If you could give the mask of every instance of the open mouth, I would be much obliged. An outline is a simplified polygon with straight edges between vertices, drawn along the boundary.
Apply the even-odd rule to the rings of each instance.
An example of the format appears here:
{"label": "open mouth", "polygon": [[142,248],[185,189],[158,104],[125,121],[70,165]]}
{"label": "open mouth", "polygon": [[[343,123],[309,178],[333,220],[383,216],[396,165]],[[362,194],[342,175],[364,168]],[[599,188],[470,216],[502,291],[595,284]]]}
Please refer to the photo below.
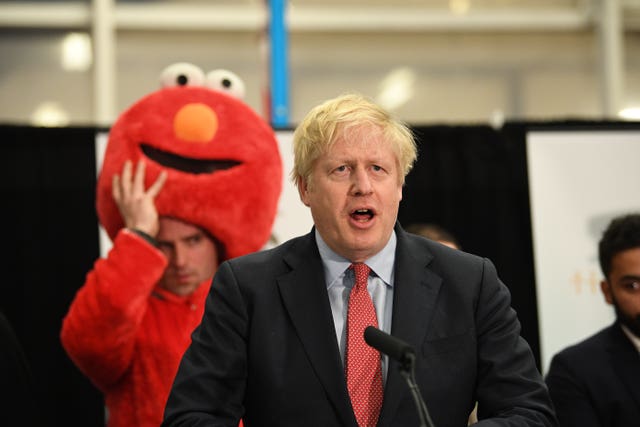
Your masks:
{"label": "open mouth", "polygon": [[150,159],[166,167],[184,172],[195,174],[210,173],[221,170],[230,169],[242,163],[234,160],[220,160],[194,159],[181,156],[154,148],[142,142],[140,146],[144,154]]}
{"label": "open mouth", "polygon": [[357,209],[351,213],[351,217],[357,221],[362,222],[368,221],[372,219],[374,217],[375,213],[370,209]]}

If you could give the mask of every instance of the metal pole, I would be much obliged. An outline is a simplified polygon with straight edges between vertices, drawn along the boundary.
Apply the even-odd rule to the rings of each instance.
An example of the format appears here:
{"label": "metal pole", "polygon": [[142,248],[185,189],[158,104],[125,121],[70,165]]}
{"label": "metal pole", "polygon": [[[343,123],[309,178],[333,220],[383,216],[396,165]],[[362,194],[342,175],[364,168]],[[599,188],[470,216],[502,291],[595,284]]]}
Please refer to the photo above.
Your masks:
{"label": "metal pole", "polygon": [[599,28],[601,71],[601,97],[604,117],[608,119],[616,118],[622,107],[624,87],[624,54],[623,50],[624,36],[624,31],[621,18],[621,8],[619,0],[600,0],[600,15]]}
{"label": "metal pole", "polygon": [[116,117],[115,98],[116,89],[115,80],[115,36],[114,13],[114,0],[93,0],[92,21],[92,28],[94,52],[94,79],[93,83],[94,105],[94,119],[96,124],[100,126],[110,126]]}

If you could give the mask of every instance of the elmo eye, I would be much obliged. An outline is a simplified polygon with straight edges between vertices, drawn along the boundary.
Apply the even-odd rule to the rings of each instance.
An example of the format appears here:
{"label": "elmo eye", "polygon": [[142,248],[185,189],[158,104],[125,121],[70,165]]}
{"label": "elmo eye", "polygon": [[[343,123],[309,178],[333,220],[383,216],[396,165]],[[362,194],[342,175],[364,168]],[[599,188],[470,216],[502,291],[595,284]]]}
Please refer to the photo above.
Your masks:
{"label": "elmo eye", "polygon": [[198,67],[192,64],[182,62],[184,63],[175,63],[165,68],[161,74],[160,78],[162,87],[183,86],[203,86],[205,81],[205,76],[203,71]]}
{"label": "elmo eye", "polygon": [[243,99],[245,94],[245,86],[243,81],[234,73],[230,71],[222,69],[218,69],[209,72],[206,77],[207,79],[207,86],[212,89],[224,92],[239,99]]}

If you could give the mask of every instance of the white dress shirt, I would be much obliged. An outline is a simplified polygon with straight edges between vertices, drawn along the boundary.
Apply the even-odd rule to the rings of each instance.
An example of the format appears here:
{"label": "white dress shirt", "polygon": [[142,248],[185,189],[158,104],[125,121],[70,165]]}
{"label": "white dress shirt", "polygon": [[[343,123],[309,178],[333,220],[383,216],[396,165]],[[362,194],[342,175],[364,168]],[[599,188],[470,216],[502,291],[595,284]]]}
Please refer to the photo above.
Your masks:
{"label": "white dress shirt", "polygon": [[[355,283],[354,272],[348,269],[352,262],[332,251],[322,238],[316,228],[315,235],[317,244],[323,264],[325,281],[327,288],[337,340],[342,360],[344,365],[346,341],[346,332],[345,328],[350,291]],[[379,329],[389,333],[391,329],[391,319],[392,315],[395,253],[397,239],[394,231],[383,249],[378,253],[364,262],[371,270],[368,280],[368,291],[372,298],[377,317]],[[383,379],[386,379],[388,361],[386,355],[382,359]]]}

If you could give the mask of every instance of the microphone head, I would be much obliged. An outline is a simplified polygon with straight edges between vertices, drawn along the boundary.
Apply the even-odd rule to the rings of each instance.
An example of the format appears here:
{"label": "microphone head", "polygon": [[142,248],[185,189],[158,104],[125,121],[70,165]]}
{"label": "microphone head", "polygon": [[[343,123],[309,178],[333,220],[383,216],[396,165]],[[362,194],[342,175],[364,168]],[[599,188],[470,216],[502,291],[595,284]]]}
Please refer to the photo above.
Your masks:
{"label": "microphone head", "polygon": [[407,363],[412,363],[415,358],[415,349],[407,343],[372,326],[368,326],[364,332],[364,341],[370,346],[396,360],[404,364]]}

